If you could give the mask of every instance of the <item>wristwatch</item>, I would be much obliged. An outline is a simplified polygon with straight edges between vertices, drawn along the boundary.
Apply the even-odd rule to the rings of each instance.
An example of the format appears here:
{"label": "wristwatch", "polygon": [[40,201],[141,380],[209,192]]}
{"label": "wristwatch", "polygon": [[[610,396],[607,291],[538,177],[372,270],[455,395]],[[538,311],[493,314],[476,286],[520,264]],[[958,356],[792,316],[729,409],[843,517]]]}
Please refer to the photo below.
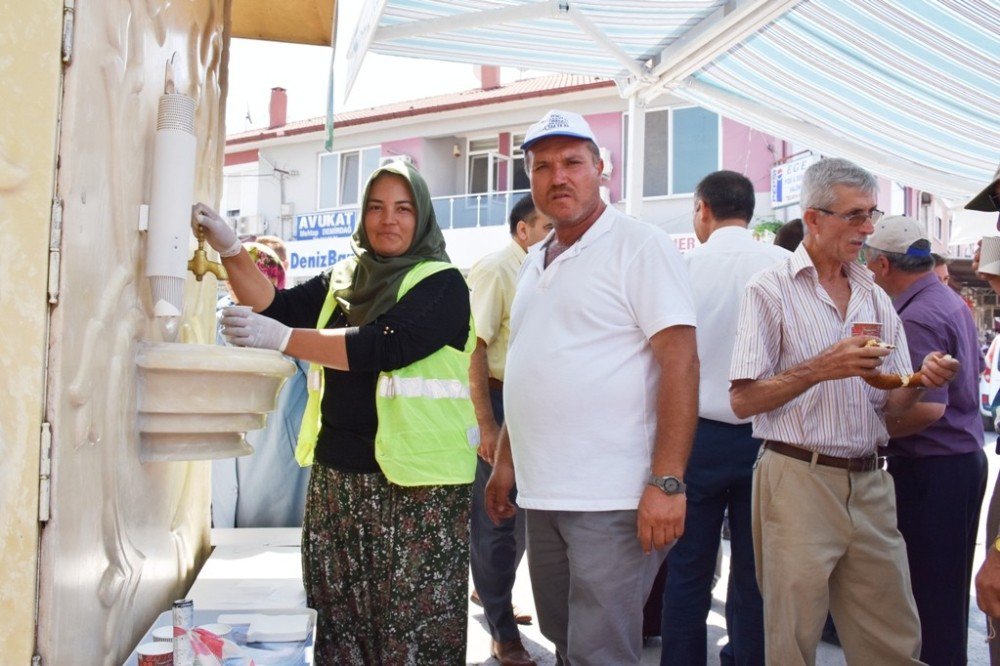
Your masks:
{"label": "wristwatch", "polygon": [[685,494],[686,486],[682,480],[674,476],[658,476],[650,473],[647,483],[658,488],[669,495]]}

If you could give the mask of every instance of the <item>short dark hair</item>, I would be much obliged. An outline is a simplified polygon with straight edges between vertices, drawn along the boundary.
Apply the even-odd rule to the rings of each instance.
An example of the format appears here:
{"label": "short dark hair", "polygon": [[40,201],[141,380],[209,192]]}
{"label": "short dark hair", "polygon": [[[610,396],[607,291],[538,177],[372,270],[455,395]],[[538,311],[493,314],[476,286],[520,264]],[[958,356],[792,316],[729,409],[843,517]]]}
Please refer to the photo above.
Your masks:
{"label": "short dark hair", "polygon": [[801,218],[795,218],[781,225],[775,233],[774,244],[784,248],[785,249],[794,252],[801,243],[804,236],[804,230],[803,223]]}
{"label": "short dark hair", "polygon": [[531,194],[529,193],[523,196],[514,206],[511,211],[509,217],[509,226],[511,237],[516,234],[518,222],[523,220],[527,223],[530,223],[529,219],[535,211],[535,206]]}
{"label": "short dark hair", "polygon": [[755,196],[753,186],[750,180],[743,175],[733,171],[722,170],[710,174],[700,181],[695,190],[695,197],[708,205],[714,217],[720,220],[737,218],[749,222],[753,216],[755,204]]}

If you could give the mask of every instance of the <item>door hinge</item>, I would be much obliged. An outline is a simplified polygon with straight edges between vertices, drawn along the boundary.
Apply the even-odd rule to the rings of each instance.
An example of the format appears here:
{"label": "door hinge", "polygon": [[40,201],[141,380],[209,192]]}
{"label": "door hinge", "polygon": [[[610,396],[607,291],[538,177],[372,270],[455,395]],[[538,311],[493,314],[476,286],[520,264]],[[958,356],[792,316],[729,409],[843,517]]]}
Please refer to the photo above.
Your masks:
{"label": "door hinge", "polygon": [[64,0],[63,14],[64,16],[61,51],[63,64],[70,64],[72,59],[74,41],[73,40],[75,16],[75,0]]}
{"label": "door hinge", "polygon": [[50,235],[48,281],[48,302],[53,305],[58,303],[59,297],[61,246],[61,239],[63,208],[63,202],[58,196],[53,199],[50,221]]}
{"label": "door hinge", "polygon": [[49,422],[43,422],[41,426],[40,440],[39,499],[39,521],[44,523],[50,519],[51,483],[51,427]]}

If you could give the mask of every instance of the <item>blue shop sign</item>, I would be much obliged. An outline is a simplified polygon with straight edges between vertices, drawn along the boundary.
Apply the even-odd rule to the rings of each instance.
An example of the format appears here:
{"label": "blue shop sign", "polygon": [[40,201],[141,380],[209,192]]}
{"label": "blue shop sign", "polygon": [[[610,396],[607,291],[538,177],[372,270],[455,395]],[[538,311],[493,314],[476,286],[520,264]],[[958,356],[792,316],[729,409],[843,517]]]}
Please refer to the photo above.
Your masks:
{"label": "blue shop sign", "polygon": [[311,240],[321,238],[348,237],[353,234],[356,223],[358,213],[357,209],[326,212],[319,212],[299,215],[295,216],[295,225],[293,236],[294,240]]}

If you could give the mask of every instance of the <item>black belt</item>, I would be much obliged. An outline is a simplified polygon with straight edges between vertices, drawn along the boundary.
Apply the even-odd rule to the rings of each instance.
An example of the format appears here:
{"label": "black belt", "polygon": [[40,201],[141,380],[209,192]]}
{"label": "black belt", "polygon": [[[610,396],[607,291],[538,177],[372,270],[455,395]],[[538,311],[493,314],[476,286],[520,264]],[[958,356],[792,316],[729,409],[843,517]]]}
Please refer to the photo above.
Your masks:
{"label": "black belt", "polygon": [[816,464],[854,471],[866,472],[882,469],[885,458],[874,454],[868,456],[853,458],[843,458],[819,454],[797,446],[777,441],[769,440],[764,442],[764,447],[779,454],[811,463],[816,455]]}

